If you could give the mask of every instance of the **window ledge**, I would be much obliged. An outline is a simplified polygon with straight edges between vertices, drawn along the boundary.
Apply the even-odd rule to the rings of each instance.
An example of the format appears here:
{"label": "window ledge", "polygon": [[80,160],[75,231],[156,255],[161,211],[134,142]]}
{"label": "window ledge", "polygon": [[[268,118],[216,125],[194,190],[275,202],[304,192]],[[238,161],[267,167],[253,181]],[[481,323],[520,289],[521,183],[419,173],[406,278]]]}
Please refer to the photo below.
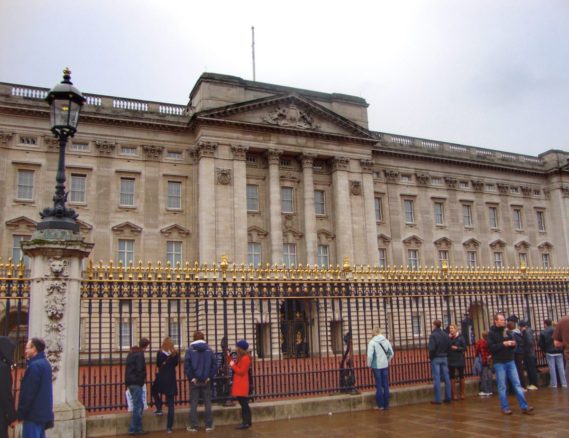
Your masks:
{"label": "window ledge", "polygon": [[35,200],[31,199],[19,199],[17,198],[12,201],[19,204],[34,204],[35,202]]}

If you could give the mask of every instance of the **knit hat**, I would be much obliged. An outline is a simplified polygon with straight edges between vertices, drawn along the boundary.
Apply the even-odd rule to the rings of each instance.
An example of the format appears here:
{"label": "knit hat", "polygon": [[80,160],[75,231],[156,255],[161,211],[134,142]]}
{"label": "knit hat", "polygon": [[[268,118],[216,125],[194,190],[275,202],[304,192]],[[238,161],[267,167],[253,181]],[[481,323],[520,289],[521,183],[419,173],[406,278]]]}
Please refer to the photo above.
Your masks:
{"label": "knit hat", "polygon": [[236,344],[236,346],[243,350],[247,350],[249,348],[249,344],[248,343],[245,339],[240,339]]}
{"label": "knit hat", "polygon": [[518,324],[520,328],[521,327],[527,327],[528,325],[528,323],[524,320],[520,320]]}

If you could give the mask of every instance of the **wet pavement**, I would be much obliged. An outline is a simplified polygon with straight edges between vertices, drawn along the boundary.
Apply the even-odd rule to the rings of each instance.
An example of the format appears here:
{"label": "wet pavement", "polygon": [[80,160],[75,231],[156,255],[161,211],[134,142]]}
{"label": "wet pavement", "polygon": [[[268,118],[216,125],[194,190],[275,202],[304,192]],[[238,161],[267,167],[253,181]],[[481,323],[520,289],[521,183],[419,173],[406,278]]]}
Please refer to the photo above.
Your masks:
{"label": "wet pavement", "polygon": [[[178,438],[185,437],[259,438],[264,437],[281,438],[308,437],[312,438],[351,437],[461,437],[569,437],[569,390],[542,388],[527,393],[528,403],[535,408],[533,415],[522,415],[514,396],[509,398],[514,415],[506,416],[501,413],[497,396],[482,398],[475,396],[469,397],[465,400],[446,405],[417,404],[391,408],[387,411],[372,410],[344,413],[333,413],[329,415],[254,423],[249,430],[235,430],[235,426],[217,426],[214,431],[207,432],[202,428],[196,433],[176,429],[171,435],[165,432],[154,432],[144,436],[151,438],[166,437]],[[125,438],[130,435],[116,435]]]}

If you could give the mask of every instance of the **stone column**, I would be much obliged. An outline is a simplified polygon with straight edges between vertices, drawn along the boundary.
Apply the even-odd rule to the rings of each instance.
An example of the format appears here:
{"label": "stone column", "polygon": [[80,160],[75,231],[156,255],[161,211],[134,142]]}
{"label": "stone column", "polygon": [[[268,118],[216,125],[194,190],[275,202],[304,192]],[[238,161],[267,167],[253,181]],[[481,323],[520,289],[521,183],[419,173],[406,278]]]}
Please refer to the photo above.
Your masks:
{"label": "stone column", "polygon": [[66,230],[49,230],[35,231],[31,240],[22,243],[24,254],[30,257],[31,281],[29,311],[29,337],[40,337],[46,341],[46,355],[52,366],[53,372],[53,397],[55,420],[55,427],[48,432],[49,438],[86,438],[86,427],[85,408],[78,400],[79,366],[81,274],[81,260],[89,255],[94,245],[82,241],[79,234]]}
{"label": "stone column", "polygon": [[198,251],[200,263],[213,264],[216,260],[215,220],[212,218],[215,214],[215,160],[214,155],[217,148],[217,144],[208,142],[199,142],[197,150],[199,163],[198,165]]}
{"label": "stone column", "polygon": [[346,255],[350,260],[354,260],[353,253],[352,219],[351,214],[350,192],[348,176],[349,162],[349,158],[343,157],[335,157],[333,164],[333,171],[332,178],[334,198],[334,210],[336,243],[336,259],[340,264]]}
{"label": "stone column", "polygon": [[303,179],[304,199],[304,228],[306,251],[306,263],[311,265],[316,264],[317,260],[316,253],[317,244],[316,225],[316,217],[314,201],[313,161],[316,155],[313,154],[302,154]]}
{"label": "stone column", "polygon": [[234,262],[240,264],[247,263],[247,248],[248,244],[247,227],[247,200],[246,187],[247,183],[246,178],[246,153],[249,147],[235,144],[232,148],[234,159],[233,163],[234,179],[234,245],[235,251],[234,258]]}
{"label": "stone column", "polygon": [[360,160],[360,163],[362,171],[362,179],[364,204],[366,247],[368,264],[374,266],[378,264],[377,222],[375,215],[375,194],[373,178],[373,160]]}
{"label": "stone column", "polygon": [[283,263],[283,237],[282,228],[281,205],[280,171],[279,173],[280,158],[282,151],[270,149],[267,154],[269,165],[269,203],[270,225],[271,263]]}

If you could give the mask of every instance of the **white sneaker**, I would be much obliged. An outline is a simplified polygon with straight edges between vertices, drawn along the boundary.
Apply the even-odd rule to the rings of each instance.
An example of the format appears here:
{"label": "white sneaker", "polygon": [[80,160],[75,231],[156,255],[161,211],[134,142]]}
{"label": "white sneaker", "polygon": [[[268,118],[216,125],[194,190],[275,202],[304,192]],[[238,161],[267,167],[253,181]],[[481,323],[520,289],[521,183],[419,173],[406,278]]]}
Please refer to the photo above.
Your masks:
{"label": "white sneaker", "polygon": [[214,426],[210,426],[212,427],[206,427],[205,431],[208,432],[212,431],[214,430]]}
{"label": "white sneaker", "polygon": [[537,389],[539,388],[534,385],[528,385],[527,388],[529,390],[533,390],[531,391],[537,390],[539,390]]}
{"label": "white sneaker", "polygon": [[198,432],[198,429],[191,426],[188,426],[186,430],[189,432]]}
{"label": "white sneaker", "polygon": [[479,391],[478,396],[485,396],[488,395],[484,392],[480,392]]}
{"label": "white sneaker", "polygon": [[491,392],[484,394],[487,396],[491,396],[494,394]]}

